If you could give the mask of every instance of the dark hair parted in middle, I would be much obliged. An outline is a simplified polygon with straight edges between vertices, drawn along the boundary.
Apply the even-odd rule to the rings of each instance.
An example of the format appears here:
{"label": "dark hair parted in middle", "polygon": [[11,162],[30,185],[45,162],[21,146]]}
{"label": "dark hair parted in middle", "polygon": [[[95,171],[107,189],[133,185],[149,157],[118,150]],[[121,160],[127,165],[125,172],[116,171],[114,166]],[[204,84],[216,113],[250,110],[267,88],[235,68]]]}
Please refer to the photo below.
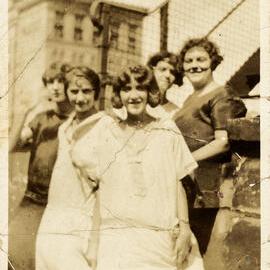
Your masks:
{"label": "dark hair parted in middle", "polygon": [[85,66],[76,66],[78,67],[74,67],[69,70],[66,75],[68,85],[69,87],[70,82],[77,78],[81,77],[84,78],[89,81],[92,86],[94,91],[95,91],[94,98],[96,100],[97,100],[99,95],[100,89],[100,80],[98,74],[93,70]]}
{"label": "dark hair parted in middle", "polygon": [[162,51],[157,53],[156,53],[150,57],[147,63],[147,67],[148,66],[152,69],[157,66],[157,65],[160,61],[164,61],[171,65],[174,69],[173,68],[172,73],[175,78],[174,84],[182,85],[182,81],[183,77],[179,67],[179,60],[177,55],[173,53],[166,51]]}
{"label": "dark hair parted in middle", "polygon": [[124,72],[122,72],[120,76],[116,77],[113,83],[113,90],[114,94],[112,98],[112,103],[113,107],[117,108],[121,108],[123,105],[120,96],[120,92],[124,86],[125,87],[128,84],[133,80],[134,80],[144,88],[148,93],[148,102],[150,106],[154,107],[158,105],[160,100],[159,95],[159,90],[155,87],[154,86],[154,78],[152,70],[145,66],[139,65],[134,65],[136,66],[131,66],[127,68],[126,68]]}
{"label": "dark hair parted in middle", "polygon": [[156,66],[160,61],[164,61],[164,59],[167,59],[167,62],[172,65],[175,69],[176,70],[177,70],[178,60],[177,56],[174,54],[167,51],[161,51],[151,56],[148,61],[147,64],[151,68]]}
{"label": "dark hair parted in middle", "polygon": [[184,46],[180,52],[179,57],[180,64],[180,68],[182,71],[183,73],[183,64],[185,55],[188,50],[195,47],[200,47],[204,49],[208,53],[211,60],[211,70],[214,71],[218,65],[222,62],[223,58],[220,54],[219,51],[218,47],[212,42],[210,41],[206,38],[198,38],[194,39],[191,39],[187,41],[184,45]]}

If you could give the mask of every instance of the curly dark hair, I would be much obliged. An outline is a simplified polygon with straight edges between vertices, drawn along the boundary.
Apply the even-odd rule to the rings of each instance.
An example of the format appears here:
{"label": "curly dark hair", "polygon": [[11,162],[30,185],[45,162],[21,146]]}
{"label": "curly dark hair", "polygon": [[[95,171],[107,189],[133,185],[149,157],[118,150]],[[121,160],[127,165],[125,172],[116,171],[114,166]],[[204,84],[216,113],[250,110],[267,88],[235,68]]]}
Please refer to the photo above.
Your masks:
{"label": "curly dark hair", "polygon": [[77,67],[73,67],[68,71],[67,72],[66,76],[67,82],[67,86],[69,86],[69,84],[75,75],[77,77],[82,77],[89,81],[90,82],[92,86],[94,91],[95,91],[94,98],[96,100],[98,99],[100,91],[100,80],[98,75],[95,71],[90,68],[86,66],[75,66]]}
{"label": "curly dark hair", "polygon": [[167,62],[174,67],[172,74],[174,75],[176,84],[181,85],[182,83],[182,76],[179,67],[179,62],[178,57],[176,54],[166,51],[161,51],[157,53],[156,53],[150,57],[147,63],[147,64],[152,70],[160,61],[164,61],[166,58],[166,62]]}
{"label": "curly dark hair", "polygon": [[220,54],[219,51],[219,49],[216,44],[215,44],[211,41],[210,41],[206,38],[197,38],[195,39],[191,39],[186,42],[181,50],[179,54],[179,65],[182,72],[184,71],[183,68],[183,64],[185,55],[188,50],[194,47],[200,47],[204,48],[207,53],[209,54],[211,61],[211,70],[214,71],[218,65],[222,62],[223,58]]}
{"label": "curly dark hair", "polygon": [[171,53],[167,51],[163,51],[156,53],[150,57],[147,63],[147,65],[151,68],[155,67],[158,63],[159,62],[165,59],[168,59],[168,63],[172,65],[173,67],[177,68],[178,61],[177,56],[176,54]]}
{"label": "curly dark hair", "polygon": [[66,91],[67,89],[67,83],[66,74],[71,68],[71,66],[67,63],[58,62],[54,62],[50,64],[50,65],[45,71],[42,77],[42,79],[44,86],[47,86],[48,83],[53,82],[53,80],[57,79],[61,80],[64,84],[65,88]]}
{"label": "curly dark hair", "polygon": [[130,66],[123,71],[120,76],[116,77],[112,84],[113,86],[113,92],[112,103],[113,107],[117,108],[121,108],[123,105],[120,97],[120,93],[121,89],[129,83],[131,82],[131,78],[135,80],[138,83],[143,86],[143,87],[148,93],[148,102],[150,106],[154,107],[158,105],[159,103],[159,91],[154,86],[153,88],[154,82],[154,78],[152,70],[147,67],[147,66],[140,65],[136,65],[134,66]]}

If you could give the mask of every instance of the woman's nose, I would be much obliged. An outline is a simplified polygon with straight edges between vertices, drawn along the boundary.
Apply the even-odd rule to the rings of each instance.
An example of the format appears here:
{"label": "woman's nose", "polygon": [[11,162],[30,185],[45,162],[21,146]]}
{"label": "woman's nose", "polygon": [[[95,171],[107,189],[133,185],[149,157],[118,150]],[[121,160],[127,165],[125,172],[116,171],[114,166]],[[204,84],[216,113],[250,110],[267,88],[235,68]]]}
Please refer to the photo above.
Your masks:
{"label": "woman's nose", "polygon": [[54,81],[53,83],[53,87],[54,89],[58,89],[59,87],[59,82],[58,81]]}
{"label": "woman's nose", "polygon": [[79,91],[76,97],[76,100],[79,101],[83,101],[84,100],[84,96],[81,91]]}
{"label": "woman's nose", "polygon": [[191,68],[196,67],[198,66],[198,62],[195,60],[194,60],[190,63],[190,67],[193,67]]}
{"label": "woman's nose", "polygon": [[133,99],[138,97],[138,90],[134,89],[132,89],[131,91],[130,89],[129,96],[130,98],[134,98]]}
{"label": "woman's nose", "polygon": [[166,70],[164,75],[165,75],[166,78],[168,78],[172,75],[171,74],[170,70]]}

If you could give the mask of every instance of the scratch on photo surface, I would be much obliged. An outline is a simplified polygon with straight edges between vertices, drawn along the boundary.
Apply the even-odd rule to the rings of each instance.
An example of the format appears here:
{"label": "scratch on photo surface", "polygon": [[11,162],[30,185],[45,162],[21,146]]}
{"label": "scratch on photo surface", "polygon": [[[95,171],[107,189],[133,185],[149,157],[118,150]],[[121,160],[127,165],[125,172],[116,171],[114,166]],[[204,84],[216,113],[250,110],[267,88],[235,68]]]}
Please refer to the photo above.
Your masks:
{"label": "scratch on photo surface", "polygon": [[[40,46],[37,49],[26,63],[14,80],[8,87],[7,91],[1,96],[0,95],[0,100],[7,96],[7,95],[14,85],[21,77],[27,69],[28,67],[31,63],[36,57],[40,52],[46,43],[47,39],[52,35],[53,31],[53,29],[46,37],[42,42]],[[68,9],[67,7],[65,7],[64,12],[67,13],[73,11],[76,7],[75,2],[71,5],[72,4],[67,4],[69,5]],[[4,34],[5,36],[5,33]]]}

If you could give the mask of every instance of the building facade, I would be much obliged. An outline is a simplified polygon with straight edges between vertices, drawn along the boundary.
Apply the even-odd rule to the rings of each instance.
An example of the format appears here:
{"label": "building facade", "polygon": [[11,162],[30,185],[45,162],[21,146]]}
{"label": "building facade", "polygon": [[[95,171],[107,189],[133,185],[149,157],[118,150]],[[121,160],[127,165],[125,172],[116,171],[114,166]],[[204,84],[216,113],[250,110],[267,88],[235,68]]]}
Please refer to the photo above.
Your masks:
{"label": "building facade", "polygon": [[[59,61],[67,62],[73,65],[88,65],[98,72],[100,71],[99,51],[95,46],[93,42],[93,33],[94,29],[88,17],[88,12],[91,1],[75,1],[31,0],[29,1],[13,1],[9,3],[9,34],[9,100],[10,108],[18,108],[21,106],[37,103],[45,97],[46,100],[46,91],[44,91],[41,78],[44,71],[52,62]],[[10,110],[10,121],[16,116],[16,110]]]}
{"label": "building facade", "polygon": [[[219,46],[224,60],[214,73],[216,79],[221,83],[231,83],[240,95],[245,95],[259,82],[259,3],[255,0],[222,0],[218,1],[204,0],[160,0],[156,1],[126,0],[36,0],[20,1],[12,0],[10,4],[9,14],[10,36],[9,50],[10,54],[9,68],[10,78],[10,106],[18,109],[16,97],[20,96],[24,101],[29,97],[37,101],[46,92],[42,90],[41,76],[47,66],[54,61],[65,61],[75,65],[82,64],[89,65],[102,76],[108,74],[115,75],[127,65],[138,63],[145,64],[149,56],[164,48],[177,53],[188,38],[207,36]],[[95,27],[89,17],[89,9],[92,3],[96,3],[100,6],[95,12],[102,27],[102,31]],[[107,96],[107,92],[101,91],[101,99]],[[10,118],[14,118],[14,112]]]}

